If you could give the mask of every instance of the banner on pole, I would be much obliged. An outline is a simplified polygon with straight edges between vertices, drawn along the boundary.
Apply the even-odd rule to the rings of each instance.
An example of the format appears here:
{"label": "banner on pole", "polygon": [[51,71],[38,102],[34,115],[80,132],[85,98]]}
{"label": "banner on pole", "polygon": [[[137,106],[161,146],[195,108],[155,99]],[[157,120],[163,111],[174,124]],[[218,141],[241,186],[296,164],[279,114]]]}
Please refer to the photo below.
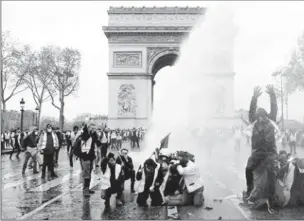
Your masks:
{"label": "banner on pole", "polygon": [[161,140],[161,144],[160,149],[167,148],[168,148],[169,137],[171,133],[168,134],[168,135]]}

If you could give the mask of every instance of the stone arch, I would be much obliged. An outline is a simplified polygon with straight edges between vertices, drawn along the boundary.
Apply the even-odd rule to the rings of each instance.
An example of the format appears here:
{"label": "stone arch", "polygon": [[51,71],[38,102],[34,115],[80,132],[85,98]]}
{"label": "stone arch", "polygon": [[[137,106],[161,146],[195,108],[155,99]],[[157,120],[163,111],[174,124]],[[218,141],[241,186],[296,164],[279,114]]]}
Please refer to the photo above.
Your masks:
{"label": "stone arch", "polygon": [[[162,68],[169,65],[170,66],[174,65],[174,64],[176,60],[179,55],[179,50],[177,49],[164,49],[153,56],[149,62],[148,67],[148,73],[153,75],[153,78],[157,72]],[[161,65],[158,65],[159,64]]]}
{"label": "stone arch", "polygon": [[[103,26],[103,30],[108,40],[109,51],[108,92],[108,126],[111,128],[125,128],[142,127],[147,128],[151,119],[153,106],[153,88],[155,75],[162,67],[173,65],[179,55],[180,46],[200,17],[204,15],[206,9],[198,7],[110,7],[108,11],[108,26]],[[223,82],[227,87],[227,91],[229,100],[226,104],[225,115],[230,111],[228,115],[232,115],[233,105],[233,77],[230,73],[234,71],[229,68],[223,73],[210,73],[212,79],[216,78]],[[225,61],[226,55],[221,55]]]}

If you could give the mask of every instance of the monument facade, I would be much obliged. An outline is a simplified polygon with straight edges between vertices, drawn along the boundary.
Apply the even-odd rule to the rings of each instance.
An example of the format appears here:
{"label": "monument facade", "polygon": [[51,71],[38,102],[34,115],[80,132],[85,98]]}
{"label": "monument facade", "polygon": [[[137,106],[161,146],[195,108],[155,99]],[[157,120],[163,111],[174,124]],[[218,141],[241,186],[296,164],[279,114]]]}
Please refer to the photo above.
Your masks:
{"label": "monument facade", "polygon": [[[153,108],[153,93],[154,77],[161,68],[173,65],[179,54],[180,47],[183,40],[189,33],[198,20],[205,13],[205,8],[198,7],[194,8],[190,7],[133,7],[129,8],[123,7],[111,7],[108,11],[108,26],[103,26],[103,31],[108,39],[109,51],[109,70],[108,74],[109,92],[108,126],[111,128],[127,128],[140,127],[147,128],[151,119]],[[233,116],[233,76],[230,70],[228,74],[217,75],[218,82],[223,82],[223,79],[227,79],[225,84],[220,85],[217,97],[221,102],[217,110],[219,117],[227,119]]]}

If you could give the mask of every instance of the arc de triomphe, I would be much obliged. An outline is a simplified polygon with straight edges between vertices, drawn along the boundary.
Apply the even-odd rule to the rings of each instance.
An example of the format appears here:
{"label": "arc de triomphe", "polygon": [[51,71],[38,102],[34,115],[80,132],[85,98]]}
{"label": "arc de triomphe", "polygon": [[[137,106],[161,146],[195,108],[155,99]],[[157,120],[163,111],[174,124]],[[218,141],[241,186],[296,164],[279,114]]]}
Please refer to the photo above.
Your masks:
{"label": "arc de triomphe", "polygon": [[[120,128],[147,127],[152,116],[153,104],[153,92],[154,78],[157,72],[162,68],[169,65],[173,65],[179,53],[179,49],[182,41],[192,29],[199,17],[204,14],[205,9],[200,7],[154,7],[150,8],[144,7],[132,7],[128,8],[124,7],[110,7],[108,11],[108,26],[103,26],[103,31],[108,39],[109,51],[109,70],[108,74],[109,89],[108,126],[111,128]],[[228,80],[228,85],[226,79],[225,88],[221,88],[219,97],[222,96],[225,101],[218,107],[218,111],[228,110],[230,118],[232,117],[233,107],[233,75],[222,76]]]}

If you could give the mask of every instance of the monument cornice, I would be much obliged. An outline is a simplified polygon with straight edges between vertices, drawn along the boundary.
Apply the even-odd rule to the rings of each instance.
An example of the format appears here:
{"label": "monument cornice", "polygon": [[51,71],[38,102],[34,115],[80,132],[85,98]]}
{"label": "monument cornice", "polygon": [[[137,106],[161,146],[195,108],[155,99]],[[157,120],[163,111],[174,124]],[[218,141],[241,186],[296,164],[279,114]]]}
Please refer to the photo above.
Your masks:
{"label": "monument cornice", "polygon": [[128,72],[116,73],[118,72],[114,73],[109,72],[108,71],[107,76],[114,76],[112,77],[119,76],[117,77],[126,76],[143,76],[152,77],[153,75],[149,73],[138,73]]}
{"label": "monument cornice", "polygon": [[177,44],[176,43],[180,44],[185,37],[186,36],[187,36],[189,32],[107,32],[109,33],[105,33],[108,39],[109,44],[110,43],[140,43],[164,43],[168,44],[173,43]]}
{"label": "monument cornice", "polygon": [[109,15],[112,14],[203,14],[206,12],[206,8],[200,7],[152,7],[147,7],[143,6],[145,7],[110,7],[108,11],[107,11]]}
{"label": "monument cornice", "polygon": [[165,32],[169,33],[176,32],[176,33],[183,32],[189,32],[192,30],[193,26],[103,26],[102,28],[106,35],[109,33],[154,33],[161,33]]}

